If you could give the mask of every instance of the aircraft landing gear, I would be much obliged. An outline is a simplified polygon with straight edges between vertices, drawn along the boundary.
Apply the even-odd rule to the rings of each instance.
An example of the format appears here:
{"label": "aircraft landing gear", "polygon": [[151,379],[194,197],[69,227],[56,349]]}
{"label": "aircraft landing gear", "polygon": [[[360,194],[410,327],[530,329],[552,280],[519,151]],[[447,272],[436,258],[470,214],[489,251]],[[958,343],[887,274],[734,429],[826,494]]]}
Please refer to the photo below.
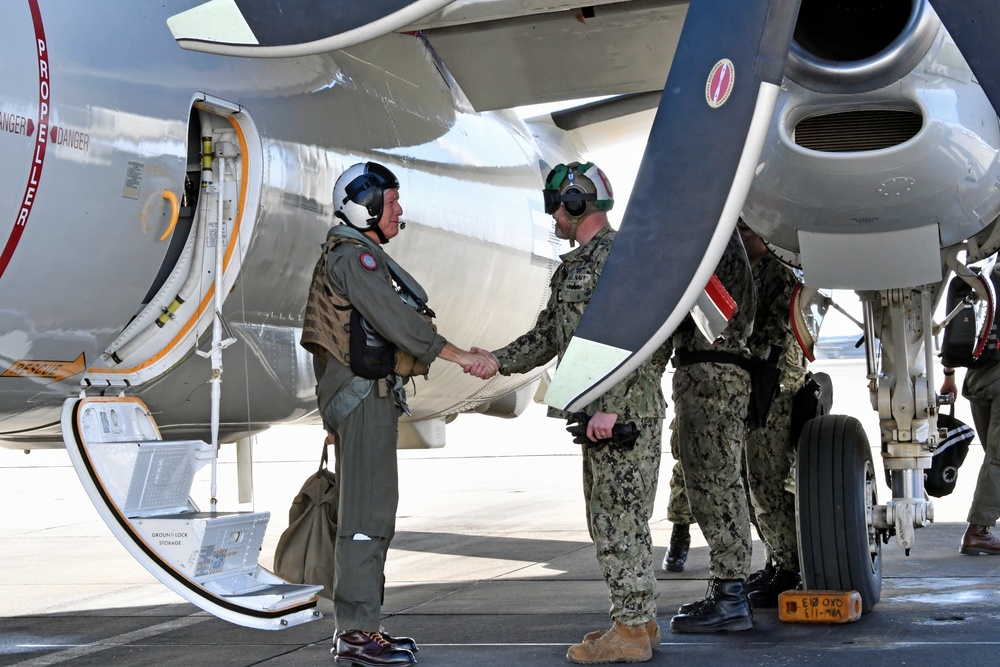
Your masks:
{"label": "aircraft landing gear", "polygon": [[877,498],[875,471],[867,437],[859,420],[848,416],[828,415],[809,420],[799,440],[796,477],[797,482],[796,507],[800,563],[806,590],[857,590],[861,596],[863,612],[869,612],[880,598],[882,575],[881,540],[873,521]]}

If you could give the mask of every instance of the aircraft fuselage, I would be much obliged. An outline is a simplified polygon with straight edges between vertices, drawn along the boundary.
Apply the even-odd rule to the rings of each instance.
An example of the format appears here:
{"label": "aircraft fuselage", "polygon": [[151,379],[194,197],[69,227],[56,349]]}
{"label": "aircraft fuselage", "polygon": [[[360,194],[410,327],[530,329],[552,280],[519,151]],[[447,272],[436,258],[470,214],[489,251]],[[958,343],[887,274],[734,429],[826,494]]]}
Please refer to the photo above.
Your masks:
{"label": "aircraft fuselage", "polygon": [[[173,251],[168,230],[172,209],[163,192],[176,195],[182,216],[216,215],[224,220],[226,324],[238,343],[225,350],[223,429],[229,436],[296,419],[317,420],[310,358],[297,344],[306,287],[322,241],[333,220],[330,198],[335,177],[353,162],[376,159],[399,174],[406,229],[387,250],[427,288],[443,334],[461,346],[499,346],[530,326],[543,303],[558,249],[537,192],[548,161],[572,158],[566,146],[541,146],[513,113],[473,113],[420,37],[392,34],[349,50],[296,59],[258,60],[212,56],[180,50],[165,26],[166,17],[180,9],[128,2],[90,6],[29,0],[9,8],[0,31],[6,54],[0,62],[4,90],[0,105],[0,377],[0,444],[19,448],[57,443],[59,411],[64,400],[84,388],[141,395],[167,432],[198,432],[207,421],[209,363],[192,352],[205,345],[212,308],[204,285],[159,327],[133,337],[131,356],[119,361],[109,352],[131,321],[144,326],[160,314],[142,311],[172,302],[156,293],[184,280],[166,274],[183,261],[181,227]],[[450,414],[509,391],[512,385],[487,385],[439,362],[428,380],[418,379],[411,406],[416,419]],[[206,196],[225,178],[203,170],[201,134],[207,122],[217,131],[215,153],[235,152],[228,160],[214,159],[232,181],[228,194]],[[211,282],[216,227],[206,223],[194,244],[196,283]]]}

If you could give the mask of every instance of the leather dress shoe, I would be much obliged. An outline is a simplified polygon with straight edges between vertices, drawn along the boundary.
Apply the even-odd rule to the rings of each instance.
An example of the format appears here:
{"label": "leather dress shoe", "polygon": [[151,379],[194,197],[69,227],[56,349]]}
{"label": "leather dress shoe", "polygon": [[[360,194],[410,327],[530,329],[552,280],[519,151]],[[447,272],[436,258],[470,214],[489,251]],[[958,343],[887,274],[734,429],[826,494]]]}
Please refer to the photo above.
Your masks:
{"label": "leather dress shoe", "polygon": [[392,644],[396,648],[408,650],[414,653],[418,652],[419,648],[415,640],[410,637],[394,637],[389,634],[384,627],[380,627],[379,633]]}
{"label": "leather dress shoe", "polygon": [[683,572],[690,546],[690,529],[689,524],[674,524],[672,530],[668,550],[664,557],[662,567],[665,571],[674,572]]}
{"label": "leather dress shoe", "polygon": [[778,569],[769,582],[748,593],[749,602],[753,608],[777,608],[779,595],[783,592],[797,588],[801,582],[801,575],[796,571]]}
{"label": "leather dress shoe", "polygon": [[992,535],[990,531],[990,526],[970,524],[963,537],[960,553],[968,555],[1000,555],[1000,539]]}
{"label": "leather dress shoe", "polygon": [[[419,648],[415,640],[409,637],[395,637],[390,635],[384,627],[380,627],[379,634],[396,648],[408,650],[414,653],[418,652]],[[334,644],[336,647],[336,640],[340,637],[342,633],[335,633],[334,640]]]}
{"label": "leather dress shoe", "polygon": [[695,603],[695,607],[690,613],[674,616],[671,621],[671,631],[678,633],[712,633],[722,631],[739,631],[751,629],[753,625],[751,608],[741,580],[731,580],[713,579],[710,585],[710,595],[699,603]]}
{"label": "leather dress shoe", "polygon": [[340,663],[357,667],[408,667],[417,663],[412,651],[395,647],[381,632],[365,632],[358,630],[351,630],[340,635],[337,639],[335,648],[331,650],[335,655],[335,660]]}

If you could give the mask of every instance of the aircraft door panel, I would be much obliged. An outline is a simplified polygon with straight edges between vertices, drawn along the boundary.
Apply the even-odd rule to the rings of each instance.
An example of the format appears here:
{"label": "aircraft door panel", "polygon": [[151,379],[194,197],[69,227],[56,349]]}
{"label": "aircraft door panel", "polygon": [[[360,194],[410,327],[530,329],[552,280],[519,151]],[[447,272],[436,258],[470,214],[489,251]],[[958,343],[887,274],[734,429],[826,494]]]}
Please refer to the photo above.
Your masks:
{"label": "aircraft door panel", "polygon": [[131,386],[142,385],[177,364],[192,352],[205,332],[211,329],[217,263],[222,262],[225,295],[235,282],[250,240],[260,191],[260,146],[252,120],[240,107],[207,95],[199,95],[195,102],[190,128],[186,180],[179,209],[187,219],[179,220],[158,275],[148,290],[140,311],[127,325],[88,372],[84,381],[92,385]]}

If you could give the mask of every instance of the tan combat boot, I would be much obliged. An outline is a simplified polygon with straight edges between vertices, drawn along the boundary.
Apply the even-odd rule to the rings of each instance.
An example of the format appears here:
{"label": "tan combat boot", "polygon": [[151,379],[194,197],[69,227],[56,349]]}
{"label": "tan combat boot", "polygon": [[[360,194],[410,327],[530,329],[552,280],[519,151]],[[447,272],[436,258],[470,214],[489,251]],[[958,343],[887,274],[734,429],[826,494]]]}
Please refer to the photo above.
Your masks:
{"label": "tan combat boot", "polygon": [[[651,619],[644,624],[648,636],[650,641],[651,648],[655,650],[661,645],[661,633],[660,628],[656,619]],[[606,632],[598,630],[586,634],[583,639],[583,643],[591,643],[599,639]]]}
{"label": "tan combat boot", "polygon": [[574,645],[567,650],[567,659],[571,662],[581,664],[629,663],[645,662],[651,660],[652,652],[647,624],[623,625],[616,621],[612,628],[595,640]]}

